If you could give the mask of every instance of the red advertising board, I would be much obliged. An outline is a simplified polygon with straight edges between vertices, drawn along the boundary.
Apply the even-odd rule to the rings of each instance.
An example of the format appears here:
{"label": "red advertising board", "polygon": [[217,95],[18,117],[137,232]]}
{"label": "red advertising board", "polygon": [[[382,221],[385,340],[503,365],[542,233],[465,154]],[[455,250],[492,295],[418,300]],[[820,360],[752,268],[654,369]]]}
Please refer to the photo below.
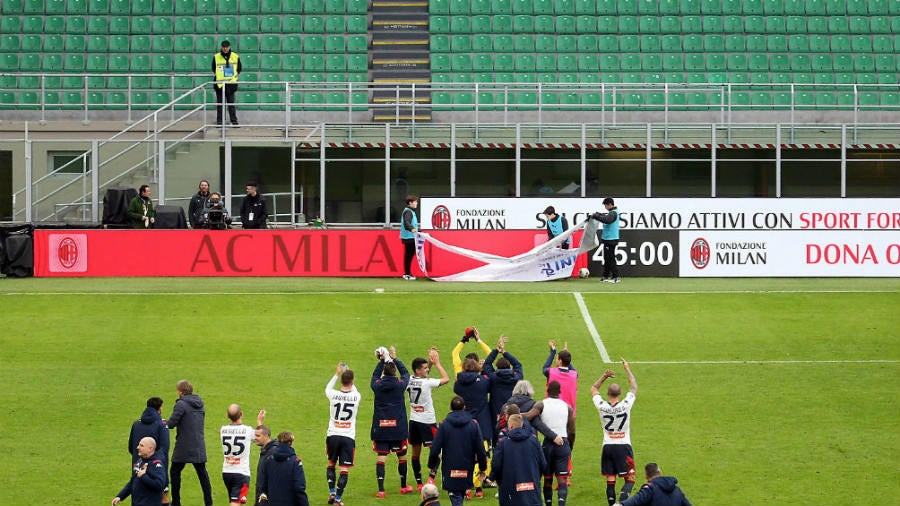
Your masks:
{"label": "red advertising board", "polygon": [[[305,276],[390,277],[402,275],[403,247],[395,230],[238,230],[216,231],[181,230],[34,230],[35,277],[98,276]],[[474,231],[435,232],[433,236],[452,245],[511,257],[529,250],[546,239],[546,232],[516,230]],[[452,255],[425,251],[431,275],[444,275],[476,267],[477,263]],[[414,260],[412,273],[421,275]]]}

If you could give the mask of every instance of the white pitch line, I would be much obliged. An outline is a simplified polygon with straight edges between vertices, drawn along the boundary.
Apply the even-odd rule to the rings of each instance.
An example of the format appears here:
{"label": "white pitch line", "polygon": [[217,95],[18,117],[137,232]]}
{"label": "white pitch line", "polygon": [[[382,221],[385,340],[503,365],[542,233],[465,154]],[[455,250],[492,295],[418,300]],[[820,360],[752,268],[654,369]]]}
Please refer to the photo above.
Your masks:
{"label": "white pitch line", "polygon": [[604,363],[611,363],[610,357],[590,315],[580,292],[574,292],[573,294],[580,310],[586,326],[597,348]]}
{"label": "white pitch line", "polygon": [[874,360],[726,360],[694,361],[630,361],[631,364],[672,365],[766,365],[789,364],[900,364],[900,360],[888,360],[876,359]]}

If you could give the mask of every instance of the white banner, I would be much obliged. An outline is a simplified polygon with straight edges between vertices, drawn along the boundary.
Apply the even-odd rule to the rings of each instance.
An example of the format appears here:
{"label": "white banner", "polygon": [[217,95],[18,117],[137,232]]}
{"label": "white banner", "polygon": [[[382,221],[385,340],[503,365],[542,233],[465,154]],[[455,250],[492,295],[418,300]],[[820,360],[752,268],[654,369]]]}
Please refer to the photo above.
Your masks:
{"label": "white banner", "polygon": [[[597,230],[598,222],[594,220],[585,220],[549,241],[521,254],[511,257],[507,257],[475,251],[447,244],[423,232],[416,233],[416,254],[420,269],[428,276],[424,247],[427,242],[434,247],[485,263],[479,267],[447,276],[432,278],[436,281],[464,281],[475,282],[498,281],[544,281],[571,277],[576,259],[579,255],[594,249],[599,245]],[[583,229],[581,244],[577,249],[560,249],[559,245],[576,232]]]}
{"label": "white banner", "polygon": [[[900,199],[893,198],[614,198],[621,215],[621,230],[900,230]],[[603,211],[602,198],[558,198],[551,196],[536,198],[436,198],[422,197],[420,227],[425,230],[472,230],[541,229],[547,226],[542,211],[550,204],[572,224],[582,222],[594,212]]]}
{"label": "white banner", "polygon": [[824,231],[808,232],[786,231],[713,231],[695,232],[681,231],[679,242],[679,277],[900,277],[900,233],[889,231]]}

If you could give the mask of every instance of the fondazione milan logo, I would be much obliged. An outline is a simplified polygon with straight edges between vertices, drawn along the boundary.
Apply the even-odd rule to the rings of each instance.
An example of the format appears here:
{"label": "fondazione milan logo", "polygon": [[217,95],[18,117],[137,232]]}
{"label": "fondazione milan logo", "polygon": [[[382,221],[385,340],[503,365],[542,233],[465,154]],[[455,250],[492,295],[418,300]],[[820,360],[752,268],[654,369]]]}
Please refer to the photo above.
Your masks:
{"label": "fondazione milan logo", "polygon": [[82,234],[51,234],[48,239],[49,245],[49,272],[87,272],[87,237]]}
{"label": "fondazione milan logo", "polygon": [[690,251],[690,258],[694,267],[698,269],[703,269],[708,265],[711,257],[711,249],[709,244],[704,238],[697,238],[692,244]]}
{"label": "fondazione milan logo", "polygon": [[452,219],[449,209],[443,205],[437,205],[432,213],[432,228],[439,230],[446,230],[450,228]]}

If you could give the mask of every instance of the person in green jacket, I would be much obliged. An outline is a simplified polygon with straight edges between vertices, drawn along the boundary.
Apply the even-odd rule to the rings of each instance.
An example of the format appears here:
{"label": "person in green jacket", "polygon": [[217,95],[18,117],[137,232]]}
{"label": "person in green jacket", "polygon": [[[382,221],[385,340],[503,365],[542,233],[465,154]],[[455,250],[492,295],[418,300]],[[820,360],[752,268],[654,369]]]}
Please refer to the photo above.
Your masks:
{"label": "person in green jacket", "polygon": [[145,184],[140,187],[138,196],[134,197],[129,204],[127,213],[133,227],[137,229],[144,228],[153,228],[156,216],[152,201],[150,198],[150,186]]}

